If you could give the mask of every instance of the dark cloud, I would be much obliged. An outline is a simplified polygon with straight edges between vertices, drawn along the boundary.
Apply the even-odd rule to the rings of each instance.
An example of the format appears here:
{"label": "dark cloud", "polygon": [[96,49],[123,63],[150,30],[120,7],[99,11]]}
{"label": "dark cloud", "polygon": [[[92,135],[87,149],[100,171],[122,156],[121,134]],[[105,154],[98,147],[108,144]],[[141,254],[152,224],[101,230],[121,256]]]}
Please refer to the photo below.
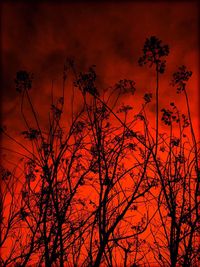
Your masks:
{"label": "dark cloud", "polygon": [[18,68],[20,64],[20,60],[18,56],[14,51],[10,50],[3,53],[2,64],[3,65],[2,72],[2,77],[3,77],[1,86],[5,90],[2,90],[2,92],[3,102],[11,101],[15,99],[17,94],[15,91],[14,89],[13,91],[14,83],[15,73]]}
{"label": "dark cloud", "polygon": [[[100,79],[99,84],[106,86],[113,83],[122,78],[136,78],[141,96],[146,90],[154,91],[154,73],[146,69],[148,75],[141,73],[141,69],[137,69],[137,60],[142,50],[142,46],[146,38],[151,35],[155,35],[170,45],[171,50],[167,67],[171,74],[176,64],[188,64],[195,69],[198,61],[193,60],[198,51],[198,15],[196,3],[178,2],[174,3],[168,2],[159,3],[153,2],[130,3],[132,2],[108,3],[61,3],[57,4],[53,3],[4,3],[2,15],[3,88],[5,101],[1,104],[6,107],[5,103],[12,102],[17,98],[14,89],[13,78],[17,70],[26,69],[35,73],[36,81],[35,91],[43,95],[38,99],[35,93],[36,102],[40,101],[42,106],[47,96],[52,79],[61,78],[63,66],[66,57],[73,57],[76,61],[79,69],[85,69],[92,64],[96,64]],[[162,89],[164,94],[169,95],[168,87],[164,86]],[[165,81],[170,76],[163,76]]]}

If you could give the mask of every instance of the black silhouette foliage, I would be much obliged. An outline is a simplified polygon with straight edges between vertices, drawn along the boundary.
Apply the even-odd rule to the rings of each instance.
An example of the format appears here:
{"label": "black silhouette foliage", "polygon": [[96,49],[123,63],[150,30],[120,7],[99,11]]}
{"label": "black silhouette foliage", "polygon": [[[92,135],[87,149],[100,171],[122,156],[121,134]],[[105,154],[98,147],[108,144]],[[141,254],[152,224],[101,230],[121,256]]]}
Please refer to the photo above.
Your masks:
{"label": "black silhouette foliage", "polygon": [[[24,149],[23,157],[12,171],[0,166],[0,173],[2,186],[0,190],[0,216],[1,228],[0,249],[12,243],[8,257],[0,254],[0,265],[4,267],[8,266],[28,266],[36,259],[38,266],[95,266],[153,266],[149,260],[152,257],[159,266],[198,266],[199,248],[197,241],[199,230],[199,188],[200,176],[198,164],[199,151],[193,130],[187,94],[185,87],[192,73],[182,66],[173,74],[172,85],[177,87],[177,93],[185,92],[187,111],[185,116],[172,101],[169,108],[161,108],[161,121],[168,126],[164,131],[157,127],[155,137],[147,114],[153,94],[148,92],[144,94],[141,109],[133,114],[133,107],[121,101],[120,96],[135,93],[135,81],[124,78],[100,95],[96,85],[97,76],[93,65],[87,72],[77,73],[72,60],[67,60],[64,67],[63,84],[68,79],[68,72],[72,70],[75,88],[74,95],[71,99],[72,114],[64,117],[64,96],[65,86],[63,86],[63,95],[51,103],[48,126],[40,125],[28,91],[32,86],[32,74],[24,70],[17,72],[15,81],[17,91],[21,93],[22,102],[21,111],[27,129],[20,134],[30,141],[28,146],[11,137],[5,128],[1,128],[1,132]],[[150,36],[144,44],[143,55],[139,60],[140,66],[147,64],[154,65],[157,77],[156,102],[157,106],[156,119],[158,124],[159,73],[164,73],[166,61],[164,59],[169,53],[169,45],[164,45],[156,36]],[[31,107],[37,127],[29,125],[23,112],[23,105],[26,99]],[[74,111],[73,106],[78,89],[78,93],[81,109]],[[146,228],[151,237],[146,239]]]}
{"label": "black silhouette foliage", "polygon": [[184,91],[186,86],[186,83],[192,75],[192,71],[187,70],[186,66],[183,65],[179,67],[177,73],[176,71],[173,75],[172,83],[171,83],[175,88],[176,86],[177,92],[178,94]]}
{"label": "black silhouette foliage", "polygon": [[151,102],[152,97],[152,93],[145,93],[144,97],[143,97],[145,101],[146,104]]}
{"label": "black silhouette foliage", "polygon": [[88,72],[86,73],[80,73],[78,78],[75,83],[75,86],[81,89],[84,94],[88,93],[94,96],[99,96],[99,93],[97,89],[95,84],[96,78],[96,73],[94,69],[94,66],[90,67]]}
{"label": "black silhouette foliage", "polygon": [[167,45],[163,45],[161,40],[154,36],[150,36],[152,37],[146,39],[143,50],[143,56],[140,57],[138,61],[139,65],[142,66],[148,63],[150,67],[155,64],[156,66],[157,71],[162,74],[163,73],[164,73],[166,65],[166,61],[160,58],[162,58],[168,56],[169,52],[169,46]]}
{"label": "black silhouette foliage", "polygon": [[40,133],[37,129],[34,129],[30,128],[29,130],[21,132],[23,133],[21,134],[25,137],[24,138],[31,140],[37,139],[39,137]]}
{"label": "black silhouette foliage", "polygon": [[19,70],[16,74],[15,82],[16,86],[16,90],[20,93],[24,91],[25,90],[30,90],[32,86],[32,82],[33,76],[32,74],[26,71],[22,70],[20,72]]}
{"label": "black silhouette foliage", "polygon": [[135,82],[133,80],[127,79],[122,79],[124,80],[120,80],[115,86],[115,90],[120,90],[118,91],[122,94],[126,94],[131,93],[132,95],[134,94],[136,89],[135,86]]}

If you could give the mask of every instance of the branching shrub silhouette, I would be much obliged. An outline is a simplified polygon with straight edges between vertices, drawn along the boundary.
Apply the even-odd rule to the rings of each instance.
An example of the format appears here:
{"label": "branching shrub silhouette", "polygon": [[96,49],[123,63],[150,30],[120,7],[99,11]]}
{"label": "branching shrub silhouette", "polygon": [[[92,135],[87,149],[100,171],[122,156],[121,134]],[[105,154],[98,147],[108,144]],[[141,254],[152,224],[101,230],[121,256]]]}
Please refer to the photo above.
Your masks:
{"label": "branching shrub silhouette", "polygon": [[[151,129],[151,121],[148,117],[148,109],[154,99],[152,93],[144,93],[143,102],[139,111],[134,110],[132,106],[124,104],[121,100],[126,95],[134,95],[137,91],[137,86],[133,80],[121,80],[107,90],[101,91],[96,84],[97,76],[94,65],[86,72],[79,72],[72,60],[67,60],[64,66],[62,95],[51,103],[48,129],[41,125],[31,99],[33,75],[24,70],[17,72],[15,82],[21,98],[21,113],[26,127],[21,134],[31,144],[26,146],[10,135],[4,127],[0,131],[24,150],[23,160],[16,164],[16,169],[11,171],[1,166],[1,249],[7,253],[1,255],[1,266],[28,266],[33,263],[39,266],[157,266],[198,266],[199,248],[198,240],[199,228],[199,145],[196,139],[190,110],[187,83],[192,74],[185,66],[181,66],[172,78],[172,85],[177,89],[177,93],[184,95],[188,114],[183,114],[173,101],[168,107],[163,107],[159,111],[159,74],[164,74],[166,62],[163,58],[169,55],[169,47],[154,36],[146,39],[143,51],[143,55],[139,60],[139,65],[149,64],[155,67],[156,76],[155,109],[156,130]],[[73,78],[73,92],[71,102],[72,116],[66,120],[64,115],[66,83],[69,76]],[[29,104],[35,122],[29,123],[24,106],[25,101]],[[167,131],[161,133],[158,120],[161,111],[161,122]],[[74,109],[74,99],[77,95],[79,99],[79,109]],[[19,176],[18,168],[23,168],[23,175]]]}

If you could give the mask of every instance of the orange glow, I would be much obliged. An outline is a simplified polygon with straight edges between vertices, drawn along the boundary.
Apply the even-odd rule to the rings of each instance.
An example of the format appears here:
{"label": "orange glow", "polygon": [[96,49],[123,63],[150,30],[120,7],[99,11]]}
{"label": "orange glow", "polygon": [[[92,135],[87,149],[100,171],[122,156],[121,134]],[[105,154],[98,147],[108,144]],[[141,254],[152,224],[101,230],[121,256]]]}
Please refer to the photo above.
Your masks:
{"label": "orange glow", "polygon": [[[98,141],[98,131],[102,127],[110,129],[102,140],[105,151],[105,157],[110,155],[117,158],[113,151],[120,151],[120,141],[115,137],[124,136],[131,129],[138,134],[134,143],[126,138],[122,146],[126,154],[120,154],[120,162],[116,169],[111,165],[108,169],[109,176],[116,172],[117,182],[109,194],[110,200],[105,208],[109,210],[106,229],[111,227],[118,215],[122,213],[137,186],[141,186],[145,193],[138,196],[130,206],[123,218],[109,237],[113,245],[111,253],[108,244],[104,248],[108,255],[113,254],[113,266],[123,266],[127,252],[133,255],[127,258],[126,267],[131,266],[133,257],[141,264],[148,262],[151,267],[158,266],[161,252],[166,264],[171,260],[167,248],[158,250],[154,232],[167,243],[162,220],[157,211],[150,227],[140,233],[136,240],[134,233],[140,232],[148,217],[149,221],[156,210],[159,199],[163,205],[161,211],[164,218],[169,217],[167,205],[158,185],[159,175],[154,173],[156,168],[163,171],[168,178],[176,169],[175,164],[167,169],[170,156],[174,161],[179,152],[175,145],[172,153],[167,153],[172,139],[180,134],[179,124],[174,125],[170,136],[170,128],[161,122],[162,114],[161,109],[173,109],[172,102],[176,104],[181,116],[188,113],[185,95],[176,93],[176,88],[171,85],[172,76],[179,66],[185,65],[193,73],[186,86],[193,126],[197,142],[199,142],[199,71],[198,6],[196,2],[157,3],[143,2],[139,3],[123,2],[111,3],[50,3],[2,3],[2,65],[3,69],[2,112],[2,125],[15,141],[7,136],[2,136],[1,149],[2,162],[9,170],[18,165],[14,174],[18,182],[15,188],[17,195],[23,187],[26,192],[34,189],[36,193],[31,200],[37,212],[41,212],[37,204],[37,194],[43,185],[44,166],[37,166],[37,173],[29,185],[26,179],[27,169],[27,153],[30,158],[38,157],[41,161],[45,158],[41,148],[47,140],[29,141],[21,132],[27,130],[26,123],[35,129],[40,125],[44,140],[48,134],[49,124],[54,126],[51,104],[59,103],[54,108],[62,106],[63,88],[64,86],[64,104],[61,125],[69,138],[60,168],[56,173],[56,182],[65,181],[66,185],[61,184],[62,197],[71,192],[71,188],[80,183],[82,187],[78,187],[78,193],[72,203],[74,210],[65,214],[76,223],[84,221],[88,212],[95,213],[87,220],[88,226],[83,235],[84,241],[75,240],[67,255],[69,261],[65,266],[71,266],[76,259],[79,265],[87,256],[89,261],[90,238],[93,233],[93,257],[96,258],[95,249],[98,253],[100,235],[97,225],[92,221],[101,212],[94,212],[100,201],[101,193],[105,194],[109,181],[103,181],[95,167],[105,175],[107,166],[91,164],[99,157],[94,156]],[[84,145],[80,148],[76,166],[73,166],[72,185],[65,176],[70,164],[67,160],[73,157],[77,139],[69,133],[73,122],[72,114],[76,115],[83,107],[87,107],[78,119],[88,125],[98,114],[98,108],[103,109],[101,101],[105,101],[107,111],[114,105],[117,98],[117,90],[109,97],[110,93],[119,81],[125,79],[134,81],[135,93],[122,95],[114,109],[114,114],[110,113],[109,126],[103,121],[101,127],[97,125],[92,129],[88,126],[88,131],[80,129],[85,135],[83,139]],[[151,36],[156,36],[165,44],[169,44],[169,54],[166,58],[166,71],[159,75],[159,95],[158,99],[159,123],[158,152],[153,156],[141,141],[143,137],[148,140],[154,154],[156,136],[156,76],[155,67],[149,68],[148,64],[142,67],[138,66],[138,58],[144,54],[142,50],[145,40]],[[96,100],[87,92],[85,96],[73,82],[79,72],[86,73],[91,65],[96,65],[95,70],[97,75],[96,84],[99,95]],[[20,97],[15,88],[16,73],[21,70],[25,70],[33,74],[33,86],[25,98],[22,111]],[[192,167],[187,167],[193,180],[195,169],[192,157],[195,151],[190,154],[194,141],[190,128],[186,128],[182,143],[186,144],[184,152]],[[68,69],[65,83],[63,86],[63,67],[69,58],[74,60],[76,66]],[[69,244],[77,235],[67,236],[74,226],[66,223],[64,231]],[[1,250],[9,255],[13,237],[9,237]],[[27,240],[20,237],[27,231],[22,229],[27,221],[22,220],[18,233],[23,246]],[[58,155],[62,144],[57,139],[51,149]],[[32,262],[38,261],[44,251],[40,248],[31,258]],[[152,101],[146,105],[144,114],[144,94],[152,93]],[[8,195],[4,216],[8,216],[12,198]],[[137,165],[132,172],[128,172],[117,181],[124,168],[128,169]],[[49,157],[45,162],[55,170],[54,158]],[[132,237],[113,242],[114,238],[120,234]],[[132,106],[126,118],[126,112],[119,110],[125,105]],[[87,168],[94,168],[84,176],[84,181],[78,180]],[[147,118],[149,132],[145,130],[145,119],[140,117],[141,114]],[[175,189],[178,200],[182,192],[178,185]],[[146,156],[151,163],[149,165],[141,164]],[[31,99],[38,121],[37,122],[28,98]],[[153,188],[147,194],[145,190],[151,183]],[[75,249],[79,244],[81,248],[81,257]],[[109,266],[104,255],[104,261],[101,266]],[[170,186],[166,183],[166,189],[170,195]],[[34,225],[32,216],[27,222]],[[166,227],[170,226],[170,221],[166,219]],[[42,232],[39,225],[36,235]],[[137,154],[134,146],[138,141]],[[145,167],[147,173],[141,178]],[[191,185],[191,191],[195,191],[195,186]],[[90,104],[94,111],[94,115],[89,108]],[[27,122],[22,117],[24,111]],[[142,249],[138,252],[138,243]],[[159,221],[161,228],[156,228]],[[46,228],[51,229],[50,222]],[[116,213],[112,213],[117,205]],[[125,250],[130,247],[134,251]],[[22,201],[19,197],[16,203]],[[145,133],[142,137],[139,132]],[[183,249],[181,244],[179,251]]]}

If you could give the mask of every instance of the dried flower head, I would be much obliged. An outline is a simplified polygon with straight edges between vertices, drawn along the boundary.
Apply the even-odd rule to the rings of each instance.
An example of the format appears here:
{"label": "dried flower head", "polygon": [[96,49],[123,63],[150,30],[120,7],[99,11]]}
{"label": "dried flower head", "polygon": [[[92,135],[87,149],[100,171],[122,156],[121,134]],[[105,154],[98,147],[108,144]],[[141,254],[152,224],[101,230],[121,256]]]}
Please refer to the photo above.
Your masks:
{"label": "dried flower head", "polygon": [[169,54],[169,46],[167,45],[163,45],[161,40],[154,36],[150,36],[152,37],[146,39],[143,49],[143,56],[140,57],[138,61],[139,65],[142,66],[148,63],[150,67],[155,64],[156,66],[156,68],[159,73],[164,73],[166,65],[166,61],[162,59],[161,59]]}
{"label": "dried flower head", "polygon": [[129,105],[122,105],[117,111],[117,113],[123,113],[127,114],[129,111],[133,109],[133,107]]}
{"label": "dried flower head", "polygon": [[144,99],[146,104],[151,102],[152,97],[152,93],[145,93],[143,99]]}
{"label": "dried flower head", "polygon": [[36,129],[31,128],[27,131],[23,131],[22,134],[24,137],[25,138],[30,140],[31,141],[38,138],[40,134],[40,133],[41,132]]}
{"label": "dried flower head", "polygon": [[96,73],[94,69],[94,66],[93,66],[91,67],[90,67],[88,72],[86,73],[80,73],[78,78],[74,83],[74,85],[80,89],[84,94],[88,93],[94,96],[99,96],[99,93],[95,85],[96,77]]}
{"label": "dried flower head", "polygon": [[163,112],[161,120],[166,124],[164,125],[169,125],[170,126],[172,122],[172,116],[173,112],[167,109],[162,108],[164,109],[161,110],[162,114]]}
{"label": "dried flower head", "polygon": [[132,80],[126,79],[122,79],[124,80],[120,80],[117,84],[116,82],[115,89],[120,91],[121,94],[125,94],[130,93],[133,95],[134,94],[136,89],[135,88],[135,82]]}
{"label": "dried flower head", "polygon": [[172,125],[172,122],[174,122],[178,123],[180,121],[176,113],[175,113],[171,110],[163,108],[164,109],[161,109],[162,114],[163,112],[161,120],[166,124],[164,125],[168,125],[168,126]]}
{"label": "dried flower head", "polygon": [[183,128],[186,128],[190,125],[188,117],[184,114],[182,114],[182,118]]}
{"label": "dried flower head", "polygon": [[183,65],[179,67],[177,72],[174,73],[173,76],[171,84],[174,87],[176,87],[177,91],[178,94],[185,90],[186,84],[186,83],[192,75],[192,71],[187,70],[186,66]]}
{"label": "dried flower head", "polygon": [[33,74],[23,70],[19,71],[16,74],[15,82],[16,86],[16,90],[20,93],[25,90],[30,90],[32,86],[32,84]]}
{"label": "dried flower head", "polygon": [[174,136],[171,140],[171,143],[172,147],[177,146],[175,147],[179,146],[180,142],[180,139],[175,137]]}

